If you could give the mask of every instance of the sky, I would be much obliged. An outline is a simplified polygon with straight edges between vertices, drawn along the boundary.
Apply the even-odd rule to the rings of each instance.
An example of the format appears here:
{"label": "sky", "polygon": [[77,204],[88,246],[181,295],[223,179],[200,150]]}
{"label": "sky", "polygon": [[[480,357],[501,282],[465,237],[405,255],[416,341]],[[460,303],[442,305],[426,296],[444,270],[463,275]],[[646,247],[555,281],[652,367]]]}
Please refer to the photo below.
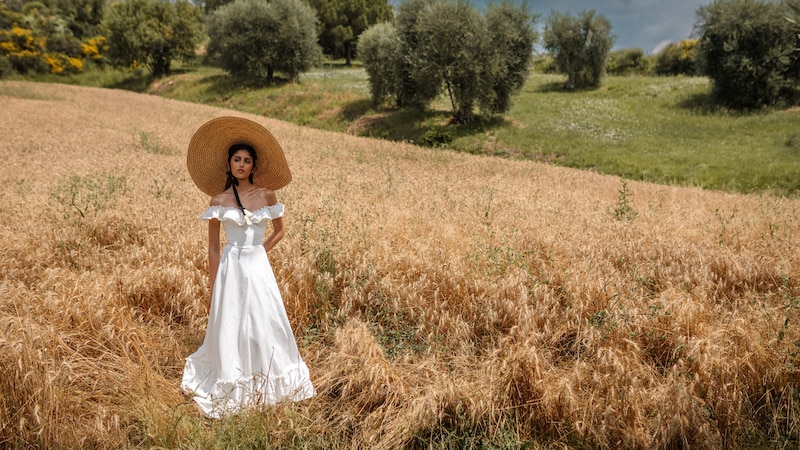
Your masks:
{"label": "sky", "polygon": [[646,54],[655,53],[668,43],[690,38],[696,18],[696,12],[699,7],[711,4],[713,0],[532,0],[527,0],[529,8],[532,12],[541,15],[538,24],[541,28],[552,11],[576,15],[585,10],[592,10],[603,15],[611,22],[612,32],[616,37],[613,49],[634,48],[641,48]]}

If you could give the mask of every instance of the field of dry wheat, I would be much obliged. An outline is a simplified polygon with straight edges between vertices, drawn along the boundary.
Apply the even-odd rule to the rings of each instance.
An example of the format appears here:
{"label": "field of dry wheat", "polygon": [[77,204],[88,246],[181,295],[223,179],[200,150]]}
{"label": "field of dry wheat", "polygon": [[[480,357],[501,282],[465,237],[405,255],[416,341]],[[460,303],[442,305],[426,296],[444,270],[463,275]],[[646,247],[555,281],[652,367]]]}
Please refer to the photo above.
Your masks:
{"label": "field of dry wheat", "polygon": [[201,418],[179,388],[184,358],[202,342],[206,318],[205,224],[197,218],[209,201],[188,179],[184,155],[193,130],[209,119],[234,112],[121,91],[19,82],[0,82],[0,371],[0,447],[25,448],[215,447],[242,446],[382,448],[457,446],[464,447],[731,448],[796,446],[800,435],[800,233],[799,200],[722,193],[621,181],[617,178],[530,162],[480,157],[317,131],[250,115],[273,131],[285,150],[295,180],[277,195],[286,205],[287,236],[270,254],[293,328],[319,394],[313,399],[216,421]]}

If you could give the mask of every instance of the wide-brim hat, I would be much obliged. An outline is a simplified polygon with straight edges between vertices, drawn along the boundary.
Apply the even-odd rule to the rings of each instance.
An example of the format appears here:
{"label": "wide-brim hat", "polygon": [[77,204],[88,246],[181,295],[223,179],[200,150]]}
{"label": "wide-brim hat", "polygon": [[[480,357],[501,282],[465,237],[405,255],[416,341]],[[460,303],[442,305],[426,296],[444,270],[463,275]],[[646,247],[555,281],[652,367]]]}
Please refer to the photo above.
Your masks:
{"label": "wide-brim hat", "polygon": [[228,175],[228,149],[235,144],[248,144],[256,150],[255,169],[253,173],[253,184],[272,190],[277,190],[287,185],[292,178],[283,150],[273,135],[263,126],[251,120],[238,117],[226,116],[213,119],[200,126],[190,140],[187,155],[188,170],[193,181],[204,193],[214,196],[224,191]]}

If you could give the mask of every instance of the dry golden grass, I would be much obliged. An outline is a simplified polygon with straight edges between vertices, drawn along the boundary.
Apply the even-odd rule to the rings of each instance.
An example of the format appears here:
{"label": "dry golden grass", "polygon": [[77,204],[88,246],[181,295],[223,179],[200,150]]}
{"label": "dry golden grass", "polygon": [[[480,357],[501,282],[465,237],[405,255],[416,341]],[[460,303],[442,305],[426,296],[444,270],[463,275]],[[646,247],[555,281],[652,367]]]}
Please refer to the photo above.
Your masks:
{"label": "dry golden grass", "polygon": [[193,131],[208,119],[233,112],[119,91],[4,81],[0,85],[0,148],[4,164],[0,176],[0,274],[0,447],[221,447],[243,442],[299,447],[426,447],[430,444],[568,446],[611,448],[707,448],[797,444],[800,293],[798,200],[727,194],[630,182],[633,221],[614,218],[622,182],[617,178],[527,162],[477,157],[322,132],[255,117],[273,131],[285,148],[295,180],[278,195],[287,207],[287,235],[271,255],[291,321],[320,395],[310,400],[215,422],[200,418],[178,388],[184,359],[202,340],[206,318],[205,226],[197,217],[209,201],[194,186],[185,171],[185,149]]}

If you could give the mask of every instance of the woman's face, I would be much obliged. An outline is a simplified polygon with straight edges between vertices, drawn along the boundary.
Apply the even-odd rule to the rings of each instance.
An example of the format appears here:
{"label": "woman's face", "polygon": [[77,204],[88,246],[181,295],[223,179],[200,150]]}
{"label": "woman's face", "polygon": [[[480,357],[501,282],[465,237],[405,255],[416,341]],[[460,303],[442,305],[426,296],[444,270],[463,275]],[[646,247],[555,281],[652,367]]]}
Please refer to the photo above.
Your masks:
{"label": "woman's face", "polygon": [[231,172],[238,180],[247,179],[254,167],[254,161],[248,150],[237,150],[231,157],[229,163]]}

